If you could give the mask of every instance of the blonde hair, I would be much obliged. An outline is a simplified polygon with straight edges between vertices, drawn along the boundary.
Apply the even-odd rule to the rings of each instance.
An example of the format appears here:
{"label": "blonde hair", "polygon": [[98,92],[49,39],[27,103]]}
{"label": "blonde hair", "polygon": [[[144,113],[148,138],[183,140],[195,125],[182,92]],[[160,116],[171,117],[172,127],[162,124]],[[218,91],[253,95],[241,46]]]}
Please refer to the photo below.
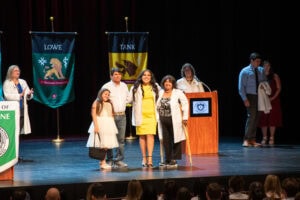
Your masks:
{"label": "blonde hair", "polygon": [[276,198],[276,195],[278,195],[278,197],[281,197],[282,191],[283,191],[281,186],[281,182],[278,176],[276,175],[269,174],[271,175],[267,175],[266,179],[265,177],[264,185],[264,189],[265,193],[271,192],[272,193],[272,197],[270,198]]}
{"label": "blonde hair", "polygon": [[143,190],[141,182],[138,180],[134,179],[130,181],[129,181],[127,189],[127,193],[126,200],[137,200],[141,199],[143,192]]}

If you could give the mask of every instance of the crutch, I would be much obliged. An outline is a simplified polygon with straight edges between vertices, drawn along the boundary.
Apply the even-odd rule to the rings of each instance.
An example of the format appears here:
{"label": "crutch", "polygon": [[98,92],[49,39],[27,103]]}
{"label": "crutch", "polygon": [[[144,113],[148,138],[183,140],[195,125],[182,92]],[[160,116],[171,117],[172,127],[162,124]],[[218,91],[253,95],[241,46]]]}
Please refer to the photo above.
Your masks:
{"label": "crutch", "polygon": [[164,162],[164,149],[162,140],[158,141],[160,142],[160,157],[161,161],[160,162],[160,166],[162,166]]}
{"label": "crutch", "polygon": [[188,148],[188,154],[191,167],[192,165],[192,158],[190,144],[189,136],[187,128],[187,126],[183,124],[183,128],[185,133],[186,139],[186,144]]}

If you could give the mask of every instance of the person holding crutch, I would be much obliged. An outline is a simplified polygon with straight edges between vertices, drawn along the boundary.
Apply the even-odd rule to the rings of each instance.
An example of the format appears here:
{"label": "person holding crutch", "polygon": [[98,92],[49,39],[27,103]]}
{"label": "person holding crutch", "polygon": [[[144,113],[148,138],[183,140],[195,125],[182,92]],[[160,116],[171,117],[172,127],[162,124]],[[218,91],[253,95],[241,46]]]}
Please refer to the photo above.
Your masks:
{"label": "person holding crutch", "polygon": [[162,79],[161,84],[162,90],[160,90],[159,95],[157,102],[157,108],[159,116],[158,123],[158,132],[159,138],[163,145],[165,157],[164,165],[165,164],[167,168],[175,168],[178,166],[176,160],[181,160],[182,156],[181,142],[187,139],[186,137],[183,126],[187,126],[188,114],[189,107],[188,100],[182,90],[176,89],[176,82],[175,78],[171,75],[167,75]]}

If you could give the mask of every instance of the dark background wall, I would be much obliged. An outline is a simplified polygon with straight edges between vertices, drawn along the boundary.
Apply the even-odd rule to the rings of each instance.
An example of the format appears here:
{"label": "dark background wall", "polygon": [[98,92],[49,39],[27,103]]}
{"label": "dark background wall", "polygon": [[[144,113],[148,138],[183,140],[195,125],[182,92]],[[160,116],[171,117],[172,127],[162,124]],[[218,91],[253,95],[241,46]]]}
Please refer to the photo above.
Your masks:
{"label": "dark background wall", "polygon": [[284,125],[278,132],[278,137],[282,141],[287,141],[295,128],[291,118],[288,114],[293,108],[289,101],[291,94],[288,86],[290,81],[287,77],[288,71],[283,68],[281,58],[281,1],[261,1],[257,0],[247,1],[234,0],[192,1],[173,1],[169,0],[155,1],[121,0],[87,0],[83,1],[63,0],[11,0],[1,1],[0,14],[0,28],[3,32],[2,37],[2,81],[4,79],[8,66],[12,64],[18,64],[22,71],[21,77],[27,80],[32,87],[31,39],[29,31],[51,31],[50,15],[54,17],[54,30],[58,32],[77,32],[76,41],[75,90],[76,97],[75,101],[59,108],[58,110],[49,108],[34,101],[29,102],[30,115],[32,127],[31,137],[55,137],[57,133],[57,122],[59,118],[59,131],[61,136],[85,135],[91,121],[90,110],[91,103],[95,98],[98,90],[105,82],[109,81],[107,41],[106,31],[126,31],[124,17],[128,16],[129,31],[149,31],[149,67],[155,74],[157,81],[169,73],[180,79],[180,67],[186,62],[192,63],[197,72],[197,76],[214,90],[218,90],[219,100],[219,136],[243,136],[245,109],[237,91],[238,75],[241,68],[249,63],[249,54],[254,51],[261,53],[263,57],[271,61],[275,70],[280,76],[282,80],[282,100],[284,115]]}

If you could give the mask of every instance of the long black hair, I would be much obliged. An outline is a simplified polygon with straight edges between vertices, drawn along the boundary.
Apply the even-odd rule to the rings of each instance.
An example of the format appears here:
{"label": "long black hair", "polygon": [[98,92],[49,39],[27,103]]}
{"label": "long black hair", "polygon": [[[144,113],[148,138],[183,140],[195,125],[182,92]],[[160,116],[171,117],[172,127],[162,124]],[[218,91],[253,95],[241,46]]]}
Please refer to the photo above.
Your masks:
{"label": "long black hair", "polygon": [[142,92],[143,98],[144,96],[143,83],[142,78],[145,72],[149,72],[151,75],[150,85],[152,86],[152,90],[155,92],[156,96],[155,99],[156,97],[155,102],[158,98],[158,93],[159,91],[155,77],[153,73],[150,69],[146,69],[142,71],[139,75],[133,86],[133,100],[135,100],[135,94],[139,86],[141,85]]}

